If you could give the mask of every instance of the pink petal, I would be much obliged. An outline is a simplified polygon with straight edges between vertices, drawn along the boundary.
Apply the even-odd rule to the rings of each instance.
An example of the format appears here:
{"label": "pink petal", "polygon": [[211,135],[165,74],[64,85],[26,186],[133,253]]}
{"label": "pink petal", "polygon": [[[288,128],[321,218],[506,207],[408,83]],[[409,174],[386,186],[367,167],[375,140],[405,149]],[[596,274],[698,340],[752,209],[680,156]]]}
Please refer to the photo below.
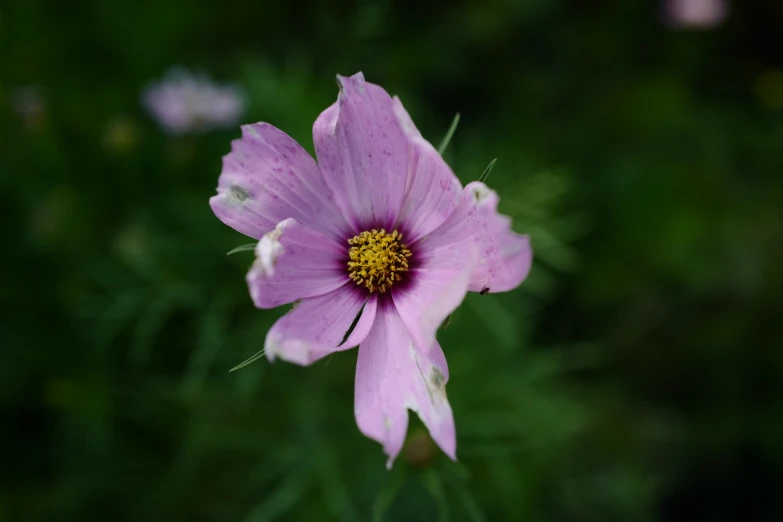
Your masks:
{"label": "pink petal", "polygon": [[397,220],[405,190],[408,155],[408,144],[394,113],[392,99],[380,86],[365,82],[363,75],[359,72],[349,78],[337,76],[340,89],[337,103],[325,110],[316,121],[313,128],[313,137],[319,164],[327,184],[335,195],[335,201],[356,233],[372,227],[391,229]]}
{"label": "pink petal", "polygon": [[417,412],[434,440],[450,458],[456,460],[456,437],[452,411],[446,396],[445,385],[448,379],[448,372],[442,350],[436,341],[425,353],[416,349],[412,339],[394,306],[387,298],[379,304],[378,316],[369,334],[359,348],[355,389],[355,413],[359,429],[365,435],[381,443],[388,457],[387,468],[391,466],[403,446],[408,424],[408,409]]}
{"label": "pink petal", "polygon": [[418,130],[409,114],[402,104],[401,100],[395,95],[393,98],[393,110],[402,129],[406,136],[410,138],[422,138],[421,134]]}
{"label": "pink petal", "polygon": [[[275,323],[268,333],[265,342],[265,351],[270,362],[278,357],[284,360],[301,365],[308,365],[329,354],[354,347],[366,337],[375,319],[377,300],[374,296],[368,301],[365,294],[348,284],[325,295],[305,299],[295,305],[293,309]],[[353,331],[346,341],[342,342],[345,335],[363,306],[362,314]]]}
{"label": "pink petal", "polygon": [[405,231],[407,241],[413,242],[429,233],[441,225],[453,211],[461,194],[462,187],[458,179],[434,147],[420,136],[414,127],[415,133],[410,134],[410,153],[406,194],[398,222]]}
{"label": "pink petal", "polygon": [[509,291],[522,283],[529,273],[532,262],[532,250],[528,236],[515,233],[511,228],[511,218],[497,213],[498,195],[481,182],[473,182],[465,188],[473,192],[477,201],[478,215],[478,236],[480,243],[480,254],[479,263],[471,275],[469,290],[473,291],[494,293]]}
{"label": "pink petal", "polygon": [[273,229],[276,224],[288,218],[293,218],[301,223],[334,239],[342,240],[346,237],[348,228],[338,209],[317,165],[311,156],[293,139],[278,129],[265,122],[242,126],[242,138],[232,142],[232,151],[223,158],[223,168],[218,182],[217,195],[211,198],[210,204],[217,217],[227,225],[244,234],[257,239]]}
{"label": "pink petal", "polygon": [[269,232],[262,237],[255,250],[256,258],[246,278],[255,305],[259,308],[271,308],[306,298],[322,295],[338,288],[349,281],[346,268],[347,248],[338,244],[324,235],[305,226],[290,217],[278,224],[273,231]]}
{"label": "pink petal", "polygon": [[405,277],[408,284],[392,292],[393,301],[418,347],[429,347],[434,342],[437,329],[447,316],[459,306],[467,292],[471,274],[478,261],[478,242],[475,234],[477,213],[472,192],[463,191],[455,209],[442,225],[420,240],[410,246],[415,264]]}

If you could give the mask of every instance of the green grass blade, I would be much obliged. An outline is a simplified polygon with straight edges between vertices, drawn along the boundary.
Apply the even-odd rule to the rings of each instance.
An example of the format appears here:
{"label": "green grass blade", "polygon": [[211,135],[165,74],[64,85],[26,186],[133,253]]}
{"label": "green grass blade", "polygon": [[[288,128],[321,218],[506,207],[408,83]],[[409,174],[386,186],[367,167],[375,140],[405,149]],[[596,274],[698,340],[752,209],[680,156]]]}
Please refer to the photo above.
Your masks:
{"label": "green grass blade", "polygon": [[484,171],[479,178],[478,181],[484,183],[487,178],[492,170],[498,158],[494,158],[488,165],[485,169]]}
{"label": "green grass blade", "polygon": [[456,114],[446,134],[440,143],[437,150],[441,156],[448,146],[452,138],[455,133],[460,120],[460,113],[456,113]]}

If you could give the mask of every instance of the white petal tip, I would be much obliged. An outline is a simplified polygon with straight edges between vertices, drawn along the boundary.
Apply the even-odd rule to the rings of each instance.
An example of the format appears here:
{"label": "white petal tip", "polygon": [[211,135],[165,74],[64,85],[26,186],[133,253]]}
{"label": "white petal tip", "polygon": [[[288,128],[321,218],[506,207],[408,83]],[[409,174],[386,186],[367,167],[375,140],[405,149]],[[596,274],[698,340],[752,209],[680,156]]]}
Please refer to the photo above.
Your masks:
{"label": "white petal tip", "polygon": [[495,195],[495,192],[488,187],[482,182],[475,182],[472,185],[471,195],[472,194],[476,203],[479,204]]}
{"label": "white petal tip", "polygon": [[256,247],[255,252],[256,259],[250,272],[249,277],[259,277],[270,278],[274,276],[275,271],[275,267],[279,258],[284,254],[285,250],[280,240],[286,229],[295,221],[291,219],[287,219],[279,223],[274,229],[263,236]]}

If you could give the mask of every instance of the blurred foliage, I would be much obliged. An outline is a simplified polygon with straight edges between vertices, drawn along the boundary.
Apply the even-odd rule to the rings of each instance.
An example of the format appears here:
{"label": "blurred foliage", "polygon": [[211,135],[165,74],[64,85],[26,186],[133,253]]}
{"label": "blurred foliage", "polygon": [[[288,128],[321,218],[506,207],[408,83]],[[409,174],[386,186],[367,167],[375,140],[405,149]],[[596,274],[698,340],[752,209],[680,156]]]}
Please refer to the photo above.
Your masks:
{"label": "blurred foliage", "polygon": [[[278,2],[141,0],[136,2],[9,0],[0,5],[0,130],[4,234],[0,291],[0,407],[4,416],[0,453],[0,520],[341,521],[444,521],[783,520],[783,349],[780,320],[783,290],[783,112],[783,5],[774,0],[735,1],[726,25],[709,31],[672,30],[661,23],[656,2],[535,0],[432,2],[359,1],[312,5]],[[247,240],[221,224],[208,210],[223,156],[238,130],[172,139],[140,109],[140,91],[172,65],[186,65],[243,86],[249,100],[246,122],[265,120],[285,130],[311,151],[310,125],[335,96],[334,74],[356,72],[400,95],[424,135],[437,144],[457,111],[463,119],[445,155],[464,183],[477,178],[493,158],[499,158],[487,182],[501,194],[501,210],[532,237],[537,261],[522,289],[504,295],[470,295],[440,336],[451,367],[449,394],[458,427],[458,464],[438,454],[419,422],[413,420],[404,453],[387,473],[380,445],[361,436],[352,416],[355,351],[336,355],[309,368],[260,361],[231,374],[228,370],[261,349],[266,331],[283,311],[254,310],[242,279],[253,254],[224,254]]]}

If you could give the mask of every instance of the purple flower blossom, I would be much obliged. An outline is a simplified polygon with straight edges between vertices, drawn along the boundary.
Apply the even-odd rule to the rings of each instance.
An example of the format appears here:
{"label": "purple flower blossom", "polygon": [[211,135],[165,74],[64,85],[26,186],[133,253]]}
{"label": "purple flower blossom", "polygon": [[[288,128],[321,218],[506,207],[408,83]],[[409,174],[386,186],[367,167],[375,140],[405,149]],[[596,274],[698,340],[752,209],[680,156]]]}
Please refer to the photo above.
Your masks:
{"label": "purple flower blossom", "polygon": [[663,17],[665,22],[669,25],[676,28],[711,28],[721,24],[727,15],[728,9],[726,0],[664,0],[664,10]]}
{"label": "purple flower blossom", "polygon": [[[209,203],[219,219],[239,232],[260,240],[247,279],[254,305],[264,309],[297,302],[266,334],[265,355],[306,366],[327,355],[359,345],[355,390],[355,416],[361,432],[382,444],[390,466],[402,448],[408,425],[408,408],[419,415],[435,441],[451,459],[457,458],[453,414],[444,390],[449,374],[444,354],[435,337],[438,326],[461,303],[467,292],[503,292],[517,287],[527,276],[533,258],[528,238],[511,231],[510,219],[497,213],[498,196],[479,181],[463,187],[440,155],[420,134],[400,101],[358,73],[350,78],[338,76],[339,99],[318,117],[312,129],[318,163],[288,135],[265,122],[242,127],[242,138],[234,141],[231,152],[225,157],[217,191]],[[346,333],[358,315],[358,321],[346,340]]]}
{"label": "purple flower blossom", "polygon": [[245,102],[241,90],[236,86],[215,84],[203,75],[198,75],[181,68],[175,68],[168,72],[164,79],[147,87],[143,93],[142,100],[145,107],[165,130],[172,134],[180,134],[204,132],[209,130],[232,127],[238,122],[244,110]]}

